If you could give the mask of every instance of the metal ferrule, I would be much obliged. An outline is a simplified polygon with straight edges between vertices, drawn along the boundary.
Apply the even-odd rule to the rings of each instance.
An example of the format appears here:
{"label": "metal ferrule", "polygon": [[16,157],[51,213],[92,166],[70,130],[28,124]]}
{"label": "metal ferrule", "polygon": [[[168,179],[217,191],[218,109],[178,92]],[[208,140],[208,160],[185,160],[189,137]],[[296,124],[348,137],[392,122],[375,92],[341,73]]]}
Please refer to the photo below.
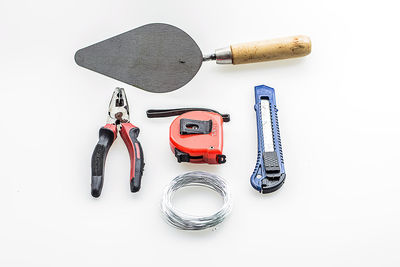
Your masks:
{"label": "metal ferrule", "polygon": [[228,45],[228,47],[217,49],[215,51],[216,59],[216,63],[219,64],[232,64],[232,54],[231,49]]}

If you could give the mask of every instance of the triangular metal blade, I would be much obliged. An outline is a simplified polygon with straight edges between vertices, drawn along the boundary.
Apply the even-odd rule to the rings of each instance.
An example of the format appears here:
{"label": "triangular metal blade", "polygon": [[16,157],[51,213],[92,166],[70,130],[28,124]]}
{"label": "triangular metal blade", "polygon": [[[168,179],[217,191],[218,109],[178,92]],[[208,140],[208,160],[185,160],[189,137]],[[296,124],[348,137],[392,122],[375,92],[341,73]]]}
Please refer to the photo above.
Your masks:
{"label": "triangular metal blade", "polygon": [[191,80],[198,71],[202,63],[202,53],[200,49],[193,39],[183,31],[178,28],[171,25],[159,23],[148,24],[105,40],[77,51],[75,55],[75,60],[78,65],[150,92],[162,93],[175,90],[183,86]]}

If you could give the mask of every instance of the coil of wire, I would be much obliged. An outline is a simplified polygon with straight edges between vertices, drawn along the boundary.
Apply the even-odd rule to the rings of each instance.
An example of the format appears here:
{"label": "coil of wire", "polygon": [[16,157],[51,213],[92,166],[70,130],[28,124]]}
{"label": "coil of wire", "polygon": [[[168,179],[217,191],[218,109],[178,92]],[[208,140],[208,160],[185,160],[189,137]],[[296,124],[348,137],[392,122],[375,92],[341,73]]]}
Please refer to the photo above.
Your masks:
{"label": "coil of wire", "polygon": [[[207,172],[197,171],[190,172],[180,175],[173,179],[169,185],[165,188],[162,200],[161,207],[162,212],[168,223],[177,228],[184,230],[201,230],[213,227],[222,222],[230,212],[232,205],[231,196],[227,184],[224,179],[216,175]],[[172,199],[175,192],[181,188],[190,186],[202,186],[214,190],[222,196],[223,200],[223,206],[215,213],[208,216],[196,216],[187,214],[175,209],[172,203]]]}

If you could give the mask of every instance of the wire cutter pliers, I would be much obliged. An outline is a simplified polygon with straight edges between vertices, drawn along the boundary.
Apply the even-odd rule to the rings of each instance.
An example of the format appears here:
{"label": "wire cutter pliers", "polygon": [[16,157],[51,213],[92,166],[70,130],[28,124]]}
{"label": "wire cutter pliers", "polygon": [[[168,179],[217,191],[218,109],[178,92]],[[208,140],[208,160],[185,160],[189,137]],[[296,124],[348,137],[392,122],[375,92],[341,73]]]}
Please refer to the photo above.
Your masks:
{"label": "wire cutter pliers", "polygon": [[130,177],[130,186],[131,192],[137,192],[140,188],[144,165],[143,150],[137,138],[139,134],[139,128],[129,122],[129,108],[125,92],[123,88],[116,88],[112,96],[109,107],[107,124],[99,130],[99,140],[93,152],[91,164],[92,173],[91,182],[91,193],[93,197],[99,197],[103,187],[105,163],[107,154],[113,142],[117,136],[117,128],[129,152],[131,164]]}

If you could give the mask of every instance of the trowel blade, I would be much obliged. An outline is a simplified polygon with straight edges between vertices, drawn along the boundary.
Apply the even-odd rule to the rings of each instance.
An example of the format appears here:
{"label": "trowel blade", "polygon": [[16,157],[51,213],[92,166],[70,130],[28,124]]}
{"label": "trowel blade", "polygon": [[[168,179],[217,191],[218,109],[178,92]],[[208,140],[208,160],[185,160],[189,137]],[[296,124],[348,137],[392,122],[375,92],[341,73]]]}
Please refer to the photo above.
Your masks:
{"label": "trowel blade", "polygon": [[76,51],[75,60],[78,65],[134,86],[150,92],[160,93],[173,91],[183,86],[193,78],[201,66],[202,62],[202,53],[200,49],[193,39],[186,33],[180,29],[171,25],[159,23],[145,25]]}

